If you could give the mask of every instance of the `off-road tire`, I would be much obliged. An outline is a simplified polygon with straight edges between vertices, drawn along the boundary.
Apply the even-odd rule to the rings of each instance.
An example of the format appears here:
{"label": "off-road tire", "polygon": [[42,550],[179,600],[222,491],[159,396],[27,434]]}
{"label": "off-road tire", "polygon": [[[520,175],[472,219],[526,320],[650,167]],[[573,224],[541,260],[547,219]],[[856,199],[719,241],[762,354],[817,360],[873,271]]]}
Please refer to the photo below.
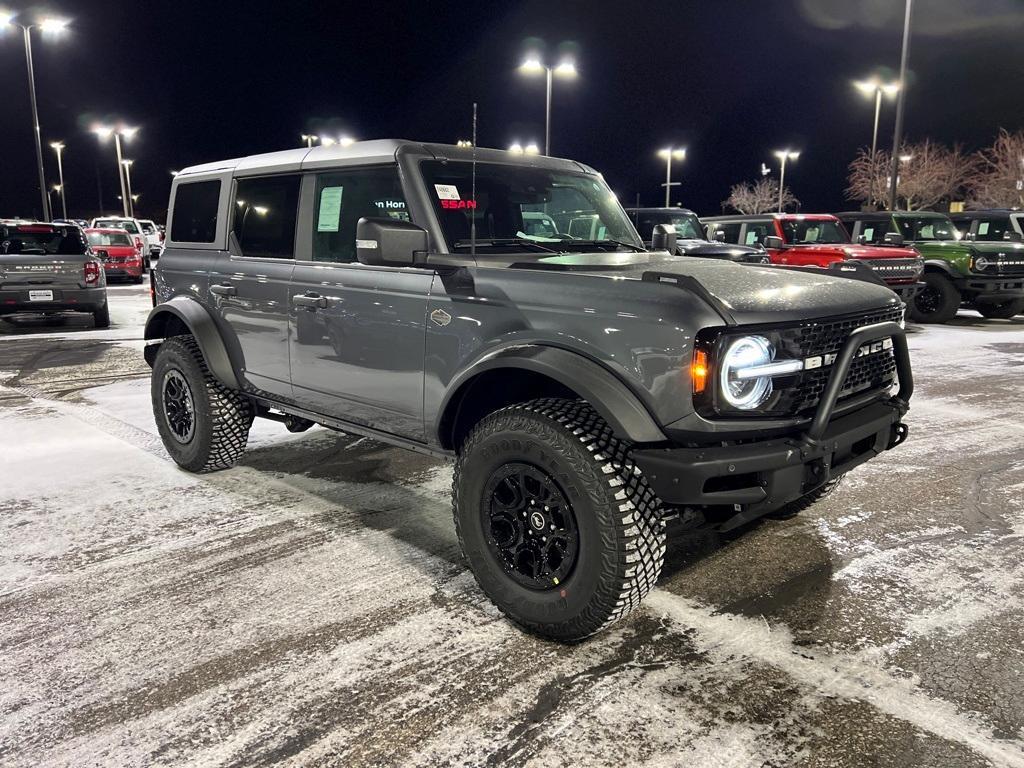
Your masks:
{"label": "off-road tire", "polygon": [[781,520],[789,519],[803,512],[818,502],[832,494],[842,484],[843,474],[838,477],[833,478],[809,493],[789,503],[769,514],[768,517]]}
{"label": "off-road tire", "polygon": [[107,302],[100,308],[93,310],[94,326],[97,328],[107,328],[110,326],[109,305]]}
{"label": "off-road tire", "polygon": [[939,324],[948,322],[955,317],[962,300],[961,294],[954,284],[944,275],[937,272],[927,272],[921,277],[925,285],[921,290],[911,301],[909,309],[912,321],[923,323],[934,323]]}
{"label": "off-road tire", "polygon": [[1019,314],[1024,313],[1024,298],[1018,298],[1001,301],[976,301],[973,306],[982,316],[988,319],[1010,319]]}
{"label": "off-road tire", "polygon": [[[505,615],[531,632],[563,642],[577,642],[610,625],[636,608],[658,580],[665,554],[665,530],[662,505],[631,458],[630,443],[616,438],[607,423],[584,401],[549,398],[513,405],[487,415],[474,427],[459,450],[453,478],[453,511],[459,543],[479,586]],[[481,508],[485,487],[493,473],[509,463],[532,464],[553,479],[571,506],[579,531],[579,546],[574,567],[559,586],[544,590],[530,589],[513,580],[486,541]]]}
{"label": "off-road tire", "polygon": [[[191,335],[170,337],[161,344],[154,361],[151,383],[151,397],[155,421],[165,448],[177,464],[190,471],[200,473],[230,468],[245,451],[248,435],[254,416],[251,402],[237,392],[224,386],[210,373],[197,343]],[[164,414],[163,385],[165,374],[172,369],[179,371],[189,386],[194,406],[195,431],[188,443],[181,443],[173,436]]]}

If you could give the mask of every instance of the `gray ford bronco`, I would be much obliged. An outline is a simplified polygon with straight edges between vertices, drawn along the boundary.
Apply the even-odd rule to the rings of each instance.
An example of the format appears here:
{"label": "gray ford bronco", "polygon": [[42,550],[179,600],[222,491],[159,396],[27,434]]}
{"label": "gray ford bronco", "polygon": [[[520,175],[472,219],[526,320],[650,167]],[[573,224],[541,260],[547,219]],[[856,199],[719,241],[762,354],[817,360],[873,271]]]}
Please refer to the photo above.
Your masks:
{"label": "gray ford bronco", "polygon": [[513,620],[538,634],[565,641],[581,640],[630,612],[656,584],[665,554],[665,518],[701,516],[727,530],[767,514],[794,514],[833,490],[845,472],[906,439],[904,417],[913,386],[899,299],[882,286],[648,250],[599,173],[577,162],[483,149],[383,140],[246,157],[184,169],[173,182],[166,248],[155,271],[154,307],[145,328],[155,418],[166,449],[180,466],[198,473],[230,467],[242,456],[253,417],[276,419],[295,432],[317,424],[455,461],[453,502],[456,531],[466,559],[483,591]]}

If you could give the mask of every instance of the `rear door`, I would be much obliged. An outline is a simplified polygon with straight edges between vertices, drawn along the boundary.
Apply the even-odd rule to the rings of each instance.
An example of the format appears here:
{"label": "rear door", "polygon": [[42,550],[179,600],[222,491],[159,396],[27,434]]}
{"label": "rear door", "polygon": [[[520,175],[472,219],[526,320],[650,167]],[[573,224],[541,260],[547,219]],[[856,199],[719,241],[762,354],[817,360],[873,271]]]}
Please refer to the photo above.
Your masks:
{"label": "rear door", "polygon": [[235,342],[240,358],[241,375],[250,386],[261,392],[287,397],[291,396],[288,337],[288,288],[294,264],[296,221],[301,177],[297,173],[236,179],[231,200],[228,251],[219,253],[209,274],[209,303],[224,334]]}
{"label": "rear door", "polygon": [[409,213],[396,166],[385,166],[309,174],[305,179],[297,261],[290,290],[291,338],[291,377],[295,399],[319,412],[409,438],[422,439],[423,365],[427,301],[434,273],[427,268],[397,268],[359,264],[355,252],[356,224],[361,217],[387,217],[408,220]]}

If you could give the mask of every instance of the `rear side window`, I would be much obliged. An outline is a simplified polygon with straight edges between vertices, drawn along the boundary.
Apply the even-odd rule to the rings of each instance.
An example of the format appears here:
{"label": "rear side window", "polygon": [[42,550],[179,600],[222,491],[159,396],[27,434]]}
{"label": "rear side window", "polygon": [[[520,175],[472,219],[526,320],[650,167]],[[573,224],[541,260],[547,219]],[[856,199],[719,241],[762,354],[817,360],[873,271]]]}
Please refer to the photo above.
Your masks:
{"label": "rear side window", "polygon": [[[742,224],[739,222],[712,222],[708,224],[708,231],[709,239],[715,240],[720,239],[724,242],[734,244],[739,244],[740,231]],[[718,234],[723,232],[723,236]]]}
{"label": "rear side window", "polygon": [[976,235],[978,240],[1003,240],[1006,233],[1010,228],[1009,216],[1005,218],[978,219]]}
{"label": "rear side window", "polygon": [[236,191],[233,215],[233,230],[243,256],[248,257],[290,259],[294,257],[294,245],[300,182],[299,175],[279,176],[241,179],[236,182]]}
{"label": "rear side window", "polygon": [[170,226],[170,240],[179,242],[211,243],[215,241],[221,184],[220,179],[198,182],[182,183],[177,186],[173,206],[173,216]]}

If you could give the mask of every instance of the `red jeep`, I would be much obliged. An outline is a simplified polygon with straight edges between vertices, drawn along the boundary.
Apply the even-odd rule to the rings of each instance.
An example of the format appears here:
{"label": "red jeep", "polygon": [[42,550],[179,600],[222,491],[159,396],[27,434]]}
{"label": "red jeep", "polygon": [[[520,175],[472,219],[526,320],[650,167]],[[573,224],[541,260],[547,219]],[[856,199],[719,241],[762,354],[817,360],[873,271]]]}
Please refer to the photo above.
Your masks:
{"label": "red jeep", "polygon": [[713,217],[705,218],[708,239],[745,245],[763,245],[769,253],[772,264],[795,267],[841,270],[842,264],[857,263],[866,265],[906,302],[919,290],[924,261],[915,249],[903,246],[898,237],[892,237],[890,243],[882,245],[853,244],[841,222],[831,214],[759,214]]}

